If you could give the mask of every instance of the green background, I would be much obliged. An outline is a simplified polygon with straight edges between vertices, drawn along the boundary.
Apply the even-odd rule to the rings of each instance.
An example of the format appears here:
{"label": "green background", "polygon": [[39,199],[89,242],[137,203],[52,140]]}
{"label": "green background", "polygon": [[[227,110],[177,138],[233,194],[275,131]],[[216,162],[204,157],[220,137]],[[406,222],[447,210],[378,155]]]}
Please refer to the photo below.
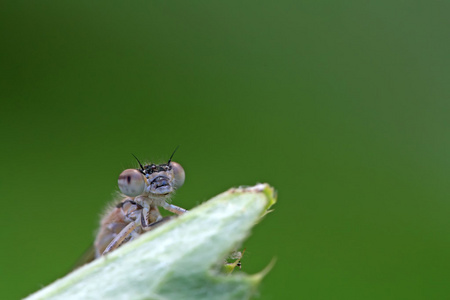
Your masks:
{"label": "green background", "polygon": [[445,1],[139,1],[3,1],[0,6],[1,108],[1,246],[0,287],[3,300],[21,298],[65,274],[92,242],[99,215],[117,188],[117,176],[124,168],[137,167],[131,153],[146,161],[165,162],[177,145],[181,145],[174,158],[186,168],[187,180],[172,202],[189,209],[232,186],[269,182],[278,190],[279,200],[273,213],[260,223],[244,246],[243,272],[254,273],[262,269],[275,257],[277,262],[260,287],[260,299],[448,299],[450,292],[450,194],[449,181],[450,159],[449,118],[450,100],[450,3]]}

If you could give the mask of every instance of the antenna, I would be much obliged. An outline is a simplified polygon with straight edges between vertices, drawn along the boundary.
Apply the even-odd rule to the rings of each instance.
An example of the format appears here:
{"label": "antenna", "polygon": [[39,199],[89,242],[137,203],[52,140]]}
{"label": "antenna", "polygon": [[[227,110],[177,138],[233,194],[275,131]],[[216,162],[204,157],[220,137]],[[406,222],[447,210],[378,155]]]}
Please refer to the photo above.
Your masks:
{"label": "antenna", "polygon": [[136,159],[140,166],[143,171],[144,169],[144,168],[138,158],[133,154],[132,154],[135,159]]}
{"label": "antenna", "polygon": [[179,147],[179,145],[178,145],[173,152],[170,158],[169,159],[168,163],[167,164],[169,165],[175,153]]}

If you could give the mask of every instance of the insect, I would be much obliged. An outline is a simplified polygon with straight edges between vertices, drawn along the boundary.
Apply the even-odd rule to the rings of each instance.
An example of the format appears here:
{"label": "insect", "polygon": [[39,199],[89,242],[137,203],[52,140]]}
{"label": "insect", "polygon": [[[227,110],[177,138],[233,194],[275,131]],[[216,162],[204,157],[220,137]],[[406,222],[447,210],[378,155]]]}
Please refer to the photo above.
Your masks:
{"label": "insect", "polygon": [[139,164],[140,168],[136,169],[126,169],[119,175],[118,182],[119,188],[124,197],[119,204],[109,210],[102,219],[100,229],[97,235],[94,243],[95,251],[95,259],[114,250],[123,244],[136,238],[143,233],[156,227],[173,218],[173,216],[163,218],[159,211],[158,206],[178,215],[184,214],[187,210],[167,202],[174,191],[182,186],[185,180],[185,173],[183,167],[179,164],[172,161],[172,157],[177,149],[176,148],[167,163],[157,165],[152,163],[144,165],[134,156]]}

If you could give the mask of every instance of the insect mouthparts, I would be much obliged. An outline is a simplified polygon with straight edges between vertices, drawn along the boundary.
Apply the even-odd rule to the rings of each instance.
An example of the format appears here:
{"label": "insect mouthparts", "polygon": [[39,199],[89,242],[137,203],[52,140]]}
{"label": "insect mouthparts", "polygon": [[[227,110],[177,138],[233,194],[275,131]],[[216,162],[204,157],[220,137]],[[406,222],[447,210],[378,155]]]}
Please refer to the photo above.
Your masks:
{"label": "insect mouthparts", "polygon": [[167,177],[163,176],[157,176],[152,182],[153,185],[158,188],[159,187],[169,185],[169,179]]}

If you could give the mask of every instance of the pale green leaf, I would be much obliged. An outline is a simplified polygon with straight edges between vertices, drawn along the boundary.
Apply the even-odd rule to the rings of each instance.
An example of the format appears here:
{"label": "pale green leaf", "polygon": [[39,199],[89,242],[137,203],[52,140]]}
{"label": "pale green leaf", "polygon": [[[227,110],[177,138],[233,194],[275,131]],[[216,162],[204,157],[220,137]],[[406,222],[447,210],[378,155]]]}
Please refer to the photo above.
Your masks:
{"label": "pale green leaf", "polygon": [[[276,201],[273,188],[266,184],[259,184],[253,187],[232,189],[217,196],[170,222],[143,235],[138,239],[128,243],[108,255],[78,269],[28,297],[29,300],[42,299],[209,299],[249,299],[254,293],[265,272],[247,276],[244,272],[234,272],[228,275],[221,271],[225,258],[234,250],[241,246],[242,242],[249,234],[250,230]],[[265,249],[252,249],[254,255]]]}

